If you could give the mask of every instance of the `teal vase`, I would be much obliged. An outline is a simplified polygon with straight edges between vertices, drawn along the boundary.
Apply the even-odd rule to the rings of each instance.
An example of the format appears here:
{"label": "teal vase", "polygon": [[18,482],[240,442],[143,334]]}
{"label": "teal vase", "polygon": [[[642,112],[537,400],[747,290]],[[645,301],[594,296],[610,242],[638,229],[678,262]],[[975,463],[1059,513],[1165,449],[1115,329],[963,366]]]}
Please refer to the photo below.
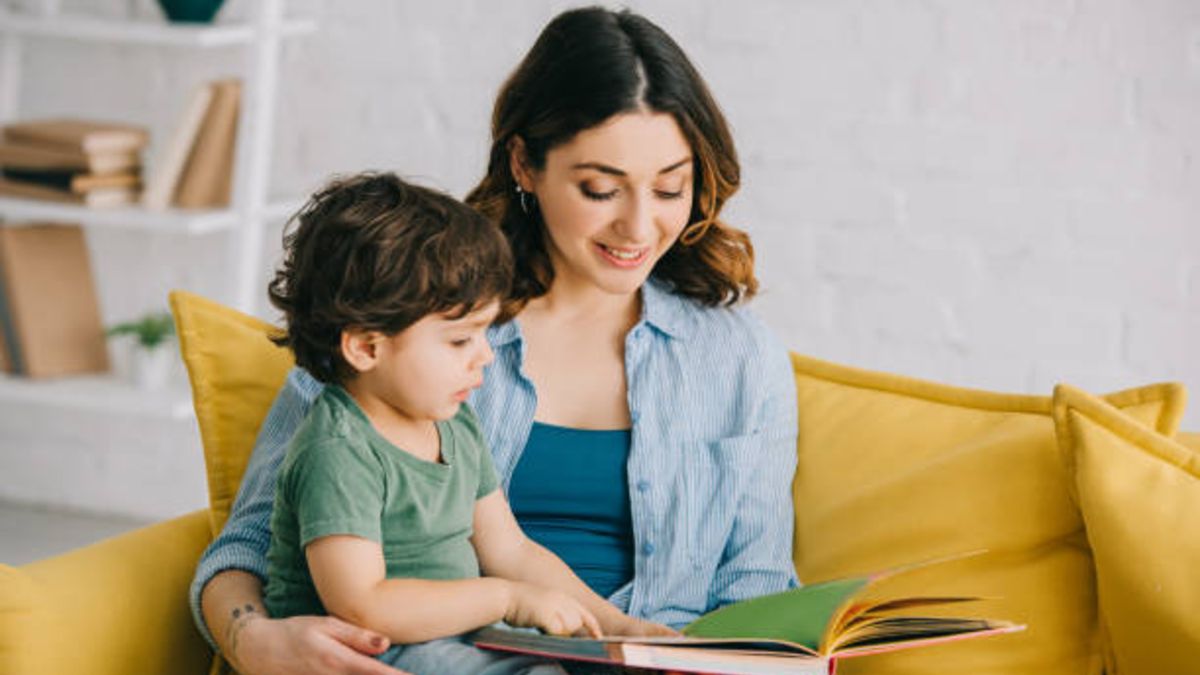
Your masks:
{"label": "teal vase", "polygon": [[210,23],[222,5],[224,0],[158,0],[159,4],[170,21],[174,22],[197,23]]}

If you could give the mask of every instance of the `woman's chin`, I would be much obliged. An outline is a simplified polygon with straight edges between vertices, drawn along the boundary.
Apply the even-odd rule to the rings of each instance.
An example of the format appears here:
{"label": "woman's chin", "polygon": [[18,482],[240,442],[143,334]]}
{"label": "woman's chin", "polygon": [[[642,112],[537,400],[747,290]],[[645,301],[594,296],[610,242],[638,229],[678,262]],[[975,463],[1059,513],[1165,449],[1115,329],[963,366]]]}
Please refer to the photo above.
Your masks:
{"label": "woman's chin", "polygon": [[595,279],[596,285],[599,289],[608,294],[622,296],[628,296],[637,293],[648,278],[648,273],[638,273],[634,274],[627,272],[616,275],[612,274],[600,275]]}

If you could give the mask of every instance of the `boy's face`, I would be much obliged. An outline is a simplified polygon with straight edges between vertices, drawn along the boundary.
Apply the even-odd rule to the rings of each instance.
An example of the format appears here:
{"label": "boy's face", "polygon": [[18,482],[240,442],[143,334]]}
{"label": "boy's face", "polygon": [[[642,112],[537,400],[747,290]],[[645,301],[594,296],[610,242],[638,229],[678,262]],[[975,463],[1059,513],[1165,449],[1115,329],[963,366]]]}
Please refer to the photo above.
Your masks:
{"label": "boy's face", "polygon": [[403,416],[415,421],[448,419],[454,416],[471,391],[482,384],[483,368],[495,358],[486,337],[486,330],[498,315],[499,303],[495,301],[459,318],[450,318],[443,314],[430,314],[394,336],[380,336],[375,347],[375,366],[359,374],[359,385]]}

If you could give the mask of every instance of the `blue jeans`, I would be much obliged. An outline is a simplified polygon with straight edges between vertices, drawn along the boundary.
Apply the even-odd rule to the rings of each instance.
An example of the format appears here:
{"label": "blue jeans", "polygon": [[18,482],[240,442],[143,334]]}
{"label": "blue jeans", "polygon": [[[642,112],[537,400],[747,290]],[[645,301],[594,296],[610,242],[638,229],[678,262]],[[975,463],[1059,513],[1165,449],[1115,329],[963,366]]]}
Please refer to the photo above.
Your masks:
{"label": "blue jeans", "polygon": [[394,646],[378,657],[381,661],[414,675],[566,675],[567,671],[555,662],[536,657],[479,649],[460,637],[451,637],[422,643]]}

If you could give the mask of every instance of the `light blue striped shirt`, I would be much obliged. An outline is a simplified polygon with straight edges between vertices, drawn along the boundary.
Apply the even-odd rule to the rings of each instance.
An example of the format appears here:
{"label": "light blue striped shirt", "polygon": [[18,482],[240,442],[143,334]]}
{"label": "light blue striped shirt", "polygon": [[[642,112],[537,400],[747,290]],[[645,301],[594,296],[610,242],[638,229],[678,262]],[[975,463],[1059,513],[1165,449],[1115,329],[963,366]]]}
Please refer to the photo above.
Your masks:
{"label": "light blue striped shirt", "polygon": [[[791,487],[796,459],[797,408],[793,376],[786,350],[758,319],[745,308],[706,308],[651,280],[642,287],[642,317],[625,338],[625,363],[632,436],[628,472],[635,550],[634,579],[609,597],[616,606],[631,615],[678,627],[722,605],[797,585],[791,557],[793,518]],[[261,429],[228,523],[200,560],[191,591],[191,605],[199,628],[212,642],[199,612],[199,592],[214,575],[228,569],[242,569],[265,579],[275,478],[288,442],[323,386],[301,369],[290,372]],[[537,392],[522,370],[525,344],[517,320],[491,329],[488,336],[496,354],[471,402],[479,416],[505,492],[532,428]]]}

